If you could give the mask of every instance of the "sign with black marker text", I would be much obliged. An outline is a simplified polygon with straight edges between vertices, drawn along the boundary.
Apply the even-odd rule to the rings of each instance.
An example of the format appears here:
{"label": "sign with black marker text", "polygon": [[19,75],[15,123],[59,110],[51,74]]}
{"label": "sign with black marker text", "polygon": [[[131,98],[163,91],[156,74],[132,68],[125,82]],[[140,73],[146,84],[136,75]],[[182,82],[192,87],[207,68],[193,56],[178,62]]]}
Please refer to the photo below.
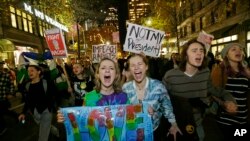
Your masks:
{"label": "sign with black marker text", "polygon": [[139,53],[143,52],[145,55],[155,57],[159,57],[161,53],[161,45],[163,38],[164,40],[165,32],[163,31],[157,30],[150,28],[134,24],[129,23],[128,25],[126,38],[124,46],[124,51],[127,51],[135,53]]}
{"label": "sign with black marker text", "polygon": [[117,52],[116,45],[110,45],[103,44],[99,45],[93,45],[92,48],[92,57],[93,63],[96,63],[101,62],[99,61],[103,58],[109,58],[113,60],[116,59],[116,54]]}

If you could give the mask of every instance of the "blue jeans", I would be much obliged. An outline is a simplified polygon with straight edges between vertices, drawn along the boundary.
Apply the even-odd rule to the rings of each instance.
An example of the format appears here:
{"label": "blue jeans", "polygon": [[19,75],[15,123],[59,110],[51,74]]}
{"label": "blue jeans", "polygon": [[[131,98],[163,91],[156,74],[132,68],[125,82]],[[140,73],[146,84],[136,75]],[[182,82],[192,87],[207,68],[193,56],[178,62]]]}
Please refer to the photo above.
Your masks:
{"label": "blue jeans", "polygon": [[36,107],[34,110],[34,119],[37,124],[39,124],[39,137],[38,141],[48,141],[49,136],[50,132],[51,125],[52,119],[52,113],[48,111],[50,110],[46,109],[41,113],[41,114],[37,112]]}

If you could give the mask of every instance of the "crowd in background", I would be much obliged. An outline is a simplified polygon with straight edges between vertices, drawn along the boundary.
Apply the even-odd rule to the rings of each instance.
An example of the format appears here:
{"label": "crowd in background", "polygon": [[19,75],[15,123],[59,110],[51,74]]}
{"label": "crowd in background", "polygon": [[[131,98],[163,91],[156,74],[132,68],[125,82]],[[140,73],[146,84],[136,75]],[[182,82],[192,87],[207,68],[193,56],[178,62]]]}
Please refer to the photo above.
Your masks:
{"label": "crowd in background", "polygon": [[[131,55],[123,59],[119,59],[114,62],[119,66],[119,70],[114,71],[120,76],[119,81],[123,86],[122,91],[128,94],[129,101],[122,102],[134,104],[145,101],[152,105],[151,113],[154,121],[154,127],[156,132],[157,140],[166,140],[165,136],[158,136],[169,133],[175,136],[178,140],[188,140],[192,141],[199,140],[204,140],[205,134],[201,124],[202,120],[197,122],[197,113],[201,114],[198,118],[202,119],[206,112],[212,105],[213,100],[222,108],[218,108],[217,117],[218,124],[226,138],[228,133],[233,134],[234,126],[227,125],[234,125],[238,128],[250,128],[247,122],[249,100],[248,96],[249,82],[250,75],[248,70],[250,62],[245,56],[243,52],[243,46],[239,44],[229,44],[222,52],[222,59],[218,59],[210,52],[206,52],[205,46],[201,43],[197,41],[191,43],[186,47],[185,54],[172,53],[170,59],[164,58],[154,58],[141,55]],[[20,115],[14,115],[21,121],[25,121],[25,115],[30,114],[35,115],[34,120],[40,124],[39,141],[44,141],[48,140],[50,132],[61,138],[61,140],[65,139],[65,135],[59,134],[58,127],[52,126],[52,119],[54,115],[60,107],[68,107],[88,105],[88,96],[95,91],[98,86],[101,87],[96,93],[105,93],[101,86],[106,87],[106,81],[100,78],[101,73],[100,64],[93,64],[90,57],[86,56],[82,59],[72,59],[70,63],[66,63],[61,59],[56,59],[47,61],[40,64],[29,64],[24,68],[28,71],[22,74],[22,81],[16,81],[20,72],[16,69],[11,69],[3,68],[4,61],[0,62],[1,69],[0,88],[0,104],[6,104],[1,106],[0,121],[3,121],[3,115],[7,113],[9,107],[8,100],[18,92],[22,94],[25,105],[23,111]],[[237,107],[238,113],[231,114],[227,109],[227,103],[218,97],[212,98],[206,95],[213,95],[217,96],[225,91],[229,92],[231,97],[229,99],[234,102]],[[213,70],[215,65],[224,69],[221,75],[225,75],[225,82],[223,77],[220,85],[216,85],[217,80],[213,80],[213,76],[217,78],[220,76],[209,75],[214,74],[219,70]],[[193,64],[189,62],[188,52],[192,45],[194,49],[189,51],[200,57],[194,57],[194,63],[198,62],[205,66],[200,67],[201,64]],[[198,109],[199,112],[180,110],[180,101],[191,107],[191,110]],[[198,96],[182,97],[175,88],[185,89],[185,94],[196,94]],[[187,124],[195,127],[195,135],[190,136],[187,129],[186,133]],[[204,90],[196,89],[191,92],[187,87],[197,88],[202,85],[195,84],[201,82],[204,78]],[[108,63],[103,66],[109,74],[116,67]],[[187,116],[186,111],[191,118],[190,123],[181,123],[180,120],[187,120],[180,117]],[[5,124],[1,122],[0,131],[2,136],[6,130]],[[210,90],[210,78],[213,86],[215,86],[214,91]],[[150,95],[154,95],[159,91],[159,97],[150,98]],[[146,87],[144,92],[138,87],[142,84]],[[133,85],[139,86],[132,92]],[[192,71],[188,73],[187,67],[190,67]],[[186,136],[189,138],[181,139],[180,136]],[[135,102],[133,96],[139,96]],[[158,87],[154,89],[149,86],[153,86],[157,85]],[[172,130],[166,131],[165,126]],[[179,75],[176,80],[170,77],[176,77]],[[234,103],[228,106],[234,107]],[[112,78],[113,73],[111,76],[103,76]],[[188,85],[183,86],[185,81]],[[165,118],[160,118],[163,114]],[[111,89],[117,93],[118,91]],[[218,90],[219,88],[224,90]],[[139,97],[141,93],[142,97]]]}

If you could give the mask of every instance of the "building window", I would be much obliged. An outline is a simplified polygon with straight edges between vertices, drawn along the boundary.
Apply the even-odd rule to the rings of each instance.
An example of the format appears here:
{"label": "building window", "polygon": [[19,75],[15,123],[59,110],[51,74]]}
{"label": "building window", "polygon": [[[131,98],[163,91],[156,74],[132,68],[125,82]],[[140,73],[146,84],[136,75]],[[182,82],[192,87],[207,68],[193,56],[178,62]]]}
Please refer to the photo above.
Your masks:
{"label": "building window", "polygon": [[223,43],[223,38],[221,38],[217,40],[217,43],[220,43],[218,44]]}
{"label": "building window", "polygon": [[217,46],[213,46],[212,48],[211,46],[211,52],[215,55],[217,51]]}
{"label": "building window", "polygon": [[28,32],[33,33],[32,21],[32,17],[30,15],[23,12],[22,11],[22,15],[23,23],[24,31]]}
{"label": "building window", "polygon": [[224,45],[220,45],[219,47],[218,45],[218,52],[221,52],[224,47]]}
{"label": "building window", "polygon": [[40,36],[44,36],[44,31],[47,29],[52,28],[50,27],[52,26],[47,23],[40,20],[38,22],[39,32]]}
{"label": "building window", "polygon": [[187,34],[190,35],[192,34],[191,24],[193,23],[189,23],[187,29]]}
{"label": "building window", "polygon": [[217,40],[212,40],[212,43],[210,44],[214,45],[217,44]]}
{"label": "building window", "polygon": [[23,23],[24,31],[28,32],[28,27],[27,14],[23,12],[22,11]]}
{"label": "building window", "polygon": [[29,32],[32,33],[33,33],[32,19],[33,18],[29,15],[27,15],[28,23]]}
{"label": "building window", "polygon": [[227,0],[226,3],[226,17],[228,18],[233,16],[236,15],[236,1],[232,0]]}
{"label": "building window", "polygon": [[15,15],[16,11],[15,13],[15,8],[10,6],[10,10],[11,22],[12,27],[18,28],[17,27],[16,16]]}
{"label": "building window", "polygon": [[[224,45],[230,42],[238,40],[238,36],[237,34],[235,35],[229,36],[215,40],[212,41],[212,45],[213,45],[211,48],[213,54],[216,55],[215,52],[218,51],[216,52],[221,52],[221,51],[224,47]],[[249,50],[248,48],[247,52]],[[250,32],[249,35],[250,37]]]}
{"label": "building window", "polygon": [[214,13],[214,22],[217,23],[218,21],[218,12]]}
{"label": "building window", "polygon": [[200,18],[196,19],[195,24],[195,30],[196,32],[199,31],[200,27],[199,19]]}
{"label": "building window", "polygon": [[247,40],[250,40],[250,31],[248,31],[247,34]]}
{"label": "building window", "polygon": [[247,57],[249,57],[250,55],[250,43],[247,43]]}
{"label": "building window", "polygon": [[238,35],[232,35],[231,37],[233,38],[231,40],[233,41],[238,40]]}
{"label": "building window", "polygon": [[33,33],[32,18],[29,14],[26,13],[21,11],[22,10],[15,9],[14,7],[10,6],[10,10],[11,24],[12,27],[17,28],[20,30],[24,30],[22,31]]}
{"label": "building window", "polygon": [[227,37],[226,36],[223,40],[224,42],[228,42],[231,41],[231,36]]}
{"label": "building window", "polygon": [[190,15],[191,17],[194,13],[194,2],[190,2]]}
{"label": "building window", "polygon": [[180,37],[183,37],[183,28],[180,28]]}
{"label": "building window", "polygon": [[198,29],[202,30],[203,28],[203,24],[202,19],[204,18],[200,17],[199,20],[199,26],[200,28]]}
{"label": "building window", "polygon": [[203,16],[202,19],[202,28],[205,28],[206,26],[206,16]]}
{"label": "building window", "polygon": [[186,10],[187,9],[184,9],[183,12],[183,19],[185,20],[187,17],[186,13],[187,15]]}
{"label": "building window", "polygon": [[42,37],[43,35],[43,25],[42,21],[39,20],[38,23],[39,29],[39,33]]}
{"label": "building window", "polygon": [[184,29],[184,36],[187,36],[187,26],[185,26]]}
{"label": "building window", "polygon": [[210,23],[211,25],[215,23],[214,17],[214,13],[213,10],[210,14]]}
{"label": "building window", "polygon": [[217,42],[219,44],[225,43],[238,40],[238,35],[231,35],[233,36],[229,36],[222,38],[218,39]]}
{"label": "building window", "polygon": [[195,23],[193,21],[191,24],[191,32],[194,33],[195,31]]}
{"label": "building window", "polygon": [[179,21],[182,22],[182,15],[180,13],[178,16]]}
{"label": "building window", "polygon": [[247,34],[247,41],[248,39],[247,48],[247,57],[249,57],[250,55],[250,42],[249,44],[250,40],[250,31],[248,31]]}
{"label": "building window", "polygon": [[202,1],[198,1],[198,10],[202,9]]}
{"label": "building window", "polygon": [[23,30],[22,16],[22,14],[20,10],[16,10],[17,17],[17,21],[18,29]]}

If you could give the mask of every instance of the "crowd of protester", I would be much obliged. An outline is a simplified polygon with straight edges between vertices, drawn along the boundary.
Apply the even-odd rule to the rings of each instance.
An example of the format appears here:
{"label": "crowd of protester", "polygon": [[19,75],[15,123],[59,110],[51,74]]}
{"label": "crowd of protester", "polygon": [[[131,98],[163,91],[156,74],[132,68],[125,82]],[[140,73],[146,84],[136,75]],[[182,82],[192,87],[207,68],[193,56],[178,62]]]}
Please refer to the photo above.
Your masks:
{"label": "crowd of protester", "polygon": [[[235,43],[227,45],[222,51],[220,60],[215,57],[211,52],[207,52],[204,44],[196,40],[191,40],[183,46],[181,53],[172,53],[170,59],[164,58],[154,58],[146,56],[143,54],[130,54],[127,58],[115,60],[105,58],[96,64],[92,64],[91,58],[85,56],[81,59],[72,59],[69,64],[60,59],[49,60],[39,64],[28,64],[24,67],[27,72],[22,74],[22,81],[16,81],[18,76],[18,70],[8,69],[3,68],[4,61],[0,62],[0,124],[0,136],[6,132],[3,116],[8,113],[9,104],[8,99],[12,98],[17,92],[22,93],[24,105],[23,111],[18,116],[13,114],[20,122],[25,121],[25,117],[29,114],[33,115],[34,121],[39,125],[38,138],[39,141],[47,141],[50,135],[53,134],[58,137],[58,140],[66,140],[64,128],[60,126],[64,119],[63,114],[57,111],[61,107],[88,106],[97,106],[123,104],[136,104],[144,102],[150,105],[148,111],[153,120],[154,140],[200,141],[204,141],[206,135],[202,123],[207,111],[214,103],[217,107],[216,120],[224,136],[225,141],[233,137],[235,129],[242,128],[249,129],[249,92],[248,94],[250,73],[248,64],[250,63],[245,57],[242,45]],[[54,126],[52,120],[57,114],[57,122]],[[100,99],[93,100],[96,96]]]}

